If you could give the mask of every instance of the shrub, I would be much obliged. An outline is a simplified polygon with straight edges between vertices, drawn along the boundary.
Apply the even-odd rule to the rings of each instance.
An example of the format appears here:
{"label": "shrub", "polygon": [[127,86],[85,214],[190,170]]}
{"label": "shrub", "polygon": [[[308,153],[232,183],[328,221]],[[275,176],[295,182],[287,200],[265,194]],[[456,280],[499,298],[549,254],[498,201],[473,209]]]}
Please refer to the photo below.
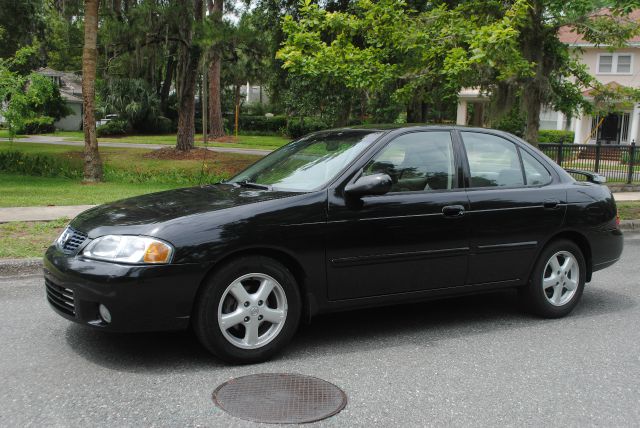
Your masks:
{"label": "shrub", "polygon": [[574,132],[570,131],[558,130],[540,130],[539,135],[538,142],[541,143],[569,144],[573,143],[574,139]]}
{"label": "shrub", "polygon": [[514,107],[506,114],[500,118],[497,122],[492,125],[494,128],[508,132],[521,137],[523,136],[526,124],[526,118],[524,114],[520,111],[518,107]]}
{"label": "shrub", "polygon": [[76,161],[56,158],[44,155],[36,155],[15,151],[9,151],[5,152],[0,152],[0,171],[27,175],[51,177],[62,177],[74,179],[78,179],[82,177],[82,169],[80,160]]}
{"label": "shrub", "polygon": [[39,117],[26,119],[22,122],[21,126],[17,131],[18,133],[25,134],[33,134],[50,133],[55,131],[54,122],[54,118],[46,116],[41,116]]}
{"label": "shrub", "polygon": [[309,117],[301,119],[297,118],[291,119],[288,121],[286,131],[288,136],[292,138],[298,138],[313,132],[319,131],[325,129],[329,127],[326,123],[320,120],[313,118],[307,118]]}
{"label": "shrub", "polygon": [[[250,131],[254,131],[270,133],[278,133],[287,126],[287,121],[285,116],[275,116],[271,117],[261,116],[241,116],[239,118],[239,132]],[[232,128],[234,125],[234,119],[230,119]]]}
{"label": "shrub", "polygon": [[[630,152],[623,152],[621,156],[621,163],[629,165],[630,156]],[[637,146],[636,149],[634,156],[634,165],[640,165],[640,150]]]}
{"label": "shrub", "polygon": [[130,129],[128,123],[123,120],[111,120],[105,124],[97,127],[96,132],[97,137],[114,136],[124,135],[128,133]]}

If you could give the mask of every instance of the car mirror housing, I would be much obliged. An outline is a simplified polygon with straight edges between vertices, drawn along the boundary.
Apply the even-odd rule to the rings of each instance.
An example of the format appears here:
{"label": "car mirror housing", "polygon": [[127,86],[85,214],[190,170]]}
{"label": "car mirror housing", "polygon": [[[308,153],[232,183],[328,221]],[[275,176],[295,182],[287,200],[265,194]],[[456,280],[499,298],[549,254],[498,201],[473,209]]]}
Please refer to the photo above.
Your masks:
{"label": "car mirror housing", "polygon": [[345,194],[356,197],[360,197],[370,195],[382,195],[387,193],[391,190],[392,184],[392,179],[388,174],[381,173],[370,175],[362,176],[352,183],[348,184],[345,188]]}

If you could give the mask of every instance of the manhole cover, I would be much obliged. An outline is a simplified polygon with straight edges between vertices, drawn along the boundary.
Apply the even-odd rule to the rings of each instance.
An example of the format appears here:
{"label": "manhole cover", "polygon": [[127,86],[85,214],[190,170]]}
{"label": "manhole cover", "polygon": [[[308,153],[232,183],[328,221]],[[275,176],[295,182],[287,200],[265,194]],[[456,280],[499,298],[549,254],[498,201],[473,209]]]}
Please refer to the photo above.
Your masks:
{"label": "manhole cover", "polygon": [[347,398],[344,392],[336,386],[319,378],[294,374],[280,374],[272,373],[251,375],[229,380],[217,388],[213,394],[213,400],[219,407],[232,415],[242,419],[266,423],[302,423],[318,421],[337,414],[346,406]]}

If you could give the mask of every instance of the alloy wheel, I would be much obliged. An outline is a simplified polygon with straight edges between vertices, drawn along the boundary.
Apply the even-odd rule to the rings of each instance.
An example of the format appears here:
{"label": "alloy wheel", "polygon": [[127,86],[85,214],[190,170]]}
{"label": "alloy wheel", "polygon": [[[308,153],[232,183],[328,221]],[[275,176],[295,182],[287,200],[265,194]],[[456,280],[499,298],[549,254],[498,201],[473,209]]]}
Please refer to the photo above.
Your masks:
{"label": "alloy wheel", "polygon": [[543,272],[542,285],[544,294],[548,302],[555,306],[562,306],[568,303],[573,297],[578,289],[580,270],[579,264],[574,255],[567,251],[559,251],[551,256],[547,262]]}
{"label": "alloy wheel", "polygon": [[218,324],[225,339],[238,348],[247,349],[257,349],[267,344],[276,338],[282,329],[286,321],[288,308],[286,295],[280,283],[271,276],[261,273],[251,273],[242,276],[233,281],[225,290],[218,305]]}

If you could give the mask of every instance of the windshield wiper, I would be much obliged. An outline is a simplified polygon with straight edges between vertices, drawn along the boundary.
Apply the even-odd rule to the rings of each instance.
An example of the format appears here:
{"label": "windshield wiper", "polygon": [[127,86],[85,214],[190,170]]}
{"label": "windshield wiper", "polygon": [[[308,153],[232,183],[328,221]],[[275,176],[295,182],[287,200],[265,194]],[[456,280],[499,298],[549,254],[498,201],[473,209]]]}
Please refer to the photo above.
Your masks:
{"label": "windshield wiper", "polygon": [[266,190],[272,190],[272,187],[268,185],[259,184],[259,183],[250,182],[247,180],[242,180],[244,181],[235,182],[235,184],[237,184],[242,187],[252,188]]}

